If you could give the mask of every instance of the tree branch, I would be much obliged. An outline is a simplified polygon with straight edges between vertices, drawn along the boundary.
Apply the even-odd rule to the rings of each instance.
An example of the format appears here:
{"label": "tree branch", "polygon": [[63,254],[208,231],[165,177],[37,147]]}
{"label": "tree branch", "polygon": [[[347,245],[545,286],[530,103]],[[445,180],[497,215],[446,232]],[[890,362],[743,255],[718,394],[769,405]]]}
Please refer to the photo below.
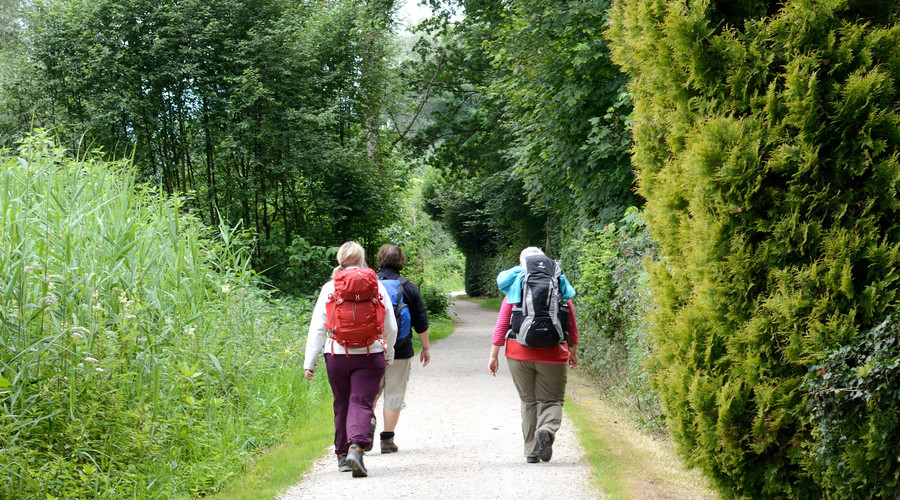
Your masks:
{"label": "tree branch", "polygon": [[441,70],[446,54],[446,49],[442,50],[437,62],[435,71],[431,79],[425,89],[424,94],[413,116],[403,131],[399,133],[396,139],[389,146],[388,151],[391,151],[400,141],[404,139],[411,129],[414,124],[417,120],[429,97],[430,92],[434,85]]}

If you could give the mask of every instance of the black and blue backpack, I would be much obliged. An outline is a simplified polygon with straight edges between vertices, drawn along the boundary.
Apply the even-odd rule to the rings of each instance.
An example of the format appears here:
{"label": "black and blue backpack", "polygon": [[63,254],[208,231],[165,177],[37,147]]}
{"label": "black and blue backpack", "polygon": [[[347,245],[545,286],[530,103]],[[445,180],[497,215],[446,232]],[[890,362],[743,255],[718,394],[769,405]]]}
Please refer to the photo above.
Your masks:
{"label": "black and blue backpack", "polygon": [[399,280],[387,279],[380,280],[387,291],[393,305],[395,317],[398,327],[397,340],[398,342],[410,336],[411,330],[411,314],[408,305],[405,301],[404,289],[404,285],[410,282],[405,278],[401,276]]}
{"label": "black and blue backpack", "polygon": [[525,257],[525,276],[523,282],[522,301],[518,304],[513,304],[509,331],[506,338],[515,339],[524,347],[550,347],[568,341],[569,315],[569,308],[560,291],[560,282],[561,270],[558,262],[544,255]]}

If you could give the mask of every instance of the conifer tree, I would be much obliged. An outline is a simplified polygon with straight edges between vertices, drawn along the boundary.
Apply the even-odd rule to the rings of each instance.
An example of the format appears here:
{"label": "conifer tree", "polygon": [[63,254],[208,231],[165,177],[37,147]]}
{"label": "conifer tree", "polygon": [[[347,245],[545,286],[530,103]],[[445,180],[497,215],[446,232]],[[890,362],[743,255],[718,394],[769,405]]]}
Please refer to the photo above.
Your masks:
{"label": "conifer tree", "polygon": [[664,258],[651,269],[654,298],[655,385],[663,401],[671,435],[690,463],[704,469],[725,496],[768,498],[893,497],[898,494],[900,426],[892,406],[898,400],[896,328],[879,326],[897,311],[898,299],[900,139],[898,96],[900,89],[900,6],[896,2],[851,0],[715,1],[618,0],[613,6],[609,32],[614,58],[632,78],[629,86],[635,105],[633,161],[639,173],[640,194],[647,198],[646,217]]}

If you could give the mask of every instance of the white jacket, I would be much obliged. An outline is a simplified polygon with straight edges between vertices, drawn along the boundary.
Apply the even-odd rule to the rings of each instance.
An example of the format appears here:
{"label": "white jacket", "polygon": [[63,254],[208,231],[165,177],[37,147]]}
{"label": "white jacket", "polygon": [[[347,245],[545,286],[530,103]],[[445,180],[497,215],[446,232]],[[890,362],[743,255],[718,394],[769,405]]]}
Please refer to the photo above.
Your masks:
{"label": "white jacket", "polygon": [[[304,365],[304,369],[314,370],[319,356],[323,352],[343,355],[347,353],[343,345],[333,341],[327,334],[327,330],[325,326],[326,318],[326,303],[330,294],[334,293],[334,281],[330,280],[322,287],[312,314],[307,339]],[[367,348],[349,348],[349,354],[360,354],[384,352],[386,363],[392,363],[394,358],[394,346],[398,329],[390,298],[382,283],[378,281],[378,286],[385,309],[385,314],[383,344],[381,339],[377,340]]]}

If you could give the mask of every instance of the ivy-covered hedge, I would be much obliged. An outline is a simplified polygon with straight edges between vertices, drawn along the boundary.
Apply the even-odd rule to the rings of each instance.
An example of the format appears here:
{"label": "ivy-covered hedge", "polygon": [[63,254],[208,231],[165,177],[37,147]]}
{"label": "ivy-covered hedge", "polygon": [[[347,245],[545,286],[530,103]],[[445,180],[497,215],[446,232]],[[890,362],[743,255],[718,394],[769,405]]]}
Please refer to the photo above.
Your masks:
{"label": "ivy-covered hedge", "polygon": [[[898,450],[883,438],[900,434],[896,419],[878,418],[876,429],[866,423],[890,398],[889,380],[873,380],[873,401],[852,402],[852,420],[833,419],[811,402],[820,396],[816,380],[834,371],[810,370],[897,311],[900,246],[900,202],[898,198],[900,117],[897,111],[900,70],[900,3],[887,2],[789,0],[785,2],[621,0],[612,7],[610,32],[614,59],[633,77],[629,87],[635,103],[633,160],[639,172],[639,192],[647,199],[646,218],[664,258],[651,269],[651,285],[657,306],[652,318],[657,351],[654,381],[663,401],[670,433],[690,463],[702,467],[726,496],[793,498],[830,496],[889,497],[898,494]],[[863,463],[871,464],[863,475],[851,472]]]}

